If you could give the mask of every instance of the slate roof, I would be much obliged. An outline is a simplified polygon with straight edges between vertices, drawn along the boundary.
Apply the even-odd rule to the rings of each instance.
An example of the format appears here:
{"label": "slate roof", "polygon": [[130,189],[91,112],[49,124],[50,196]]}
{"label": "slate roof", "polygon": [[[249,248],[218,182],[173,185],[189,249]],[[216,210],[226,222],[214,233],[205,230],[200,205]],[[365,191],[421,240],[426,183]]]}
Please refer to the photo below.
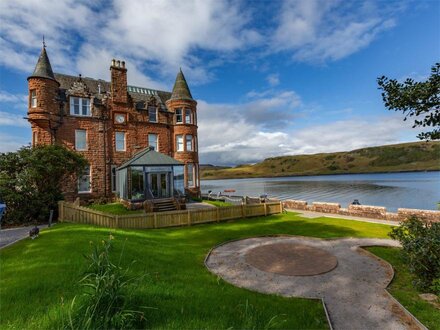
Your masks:
{"label": "slate roof", "polygon": [[183,163],[171,157],[155,151],[150,147],[148,147],[134,155],[131,159],[121,165],[121,166],[116,169],[120,170],[129,166],[163,166],[180,165],[184,165]]}
{"label": "slate roof", "polygon": [[185,78],[181,69],[180,69],[177,75],[175,83],[173,89],[171,97],[171,99],[174,99],[193,100],[192,96]]}
{"label": "slate roof", "polygon": [[[128,92],[136,106],[136,109],[145,109],[152,97],[156,99],[156,102],[160,107],[162,111],[167,111],[165,103],[171,96],[170,92],[154,90],[142,87],[131,86],[127,86]],[[96,79],[88,77],[80,77],[89,90],[91,94],[97,98],[102,98],[106,93],[110,93],[111,87],[111,83],[101,79]],[[79,79],[79,77],[59,73],[55,73],[54,76],[56,80],[60,83],[60,88],[63,94],[71,87],[73,83]],[[101,94],[99,94],[99,84],[100,86]]]}
{"label": "slate roof", "polygon": [[28,79],[32,77],[46,78],[49,79],[56,80],[46,51],[45,47],[43,46],[39,57],[36,65],[34,71],[31,76],[28,77]]}

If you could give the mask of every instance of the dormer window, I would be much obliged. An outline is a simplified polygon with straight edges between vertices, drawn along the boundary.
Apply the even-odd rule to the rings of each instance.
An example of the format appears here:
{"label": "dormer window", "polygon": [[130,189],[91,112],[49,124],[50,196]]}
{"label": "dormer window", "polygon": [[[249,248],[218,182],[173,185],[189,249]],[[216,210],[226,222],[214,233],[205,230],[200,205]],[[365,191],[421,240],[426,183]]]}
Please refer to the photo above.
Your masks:
{"label": "dormer window", "polygon": [[148,112],[149,118],[149,122],[157,122],[157,108],[153,106],[148,106]]}
{"label": "dormer window", "polygon": [[76,97],[71,96],[73,97],[70,97],[70,113],[71,115],[80,116],[91,116],[90,105],[90,99],[86,98]]}
{"label": "dormer window", "polygon": [[30,99],[31,106],[32,108],[36,108],[37,106],[37,99],[36,90],[31,90],[30,95],[30,97],[31,101]]}

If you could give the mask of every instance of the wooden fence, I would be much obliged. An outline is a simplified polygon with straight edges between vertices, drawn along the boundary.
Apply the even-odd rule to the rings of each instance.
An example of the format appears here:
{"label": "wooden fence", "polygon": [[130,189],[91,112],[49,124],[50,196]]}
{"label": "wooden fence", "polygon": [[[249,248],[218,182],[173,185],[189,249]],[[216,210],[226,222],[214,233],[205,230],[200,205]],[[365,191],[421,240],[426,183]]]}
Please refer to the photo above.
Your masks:
{"label": "wooden fence", "polygon": [[283,207],[281,202],[273,202],[261,204],[242,205],[194,210],[174,211],[136,214],[128,215],[115,215],[90,209],[90,208],[78,206],[63,201],[59,201],[59,221],[89,224],[113,228],[135,228],[139,229],[158,228],[181,226],[187,226],[204,223],[225,221],[227,220],[268,215],[282,213]]}

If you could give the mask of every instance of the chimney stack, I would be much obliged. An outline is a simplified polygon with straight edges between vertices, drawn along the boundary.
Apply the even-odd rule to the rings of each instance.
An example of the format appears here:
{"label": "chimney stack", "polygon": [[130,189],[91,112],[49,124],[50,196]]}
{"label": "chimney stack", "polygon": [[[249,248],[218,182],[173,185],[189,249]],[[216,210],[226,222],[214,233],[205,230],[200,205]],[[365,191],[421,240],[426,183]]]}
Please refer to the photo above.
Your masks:
{"label": "chimney stack", "polygon": [[128,103],[127,80],[127,70],[125,67],[125,61],[122,61],[113,59],[111,63],[110,72],[111,70],[111,93],[113,102],[120,103]]}

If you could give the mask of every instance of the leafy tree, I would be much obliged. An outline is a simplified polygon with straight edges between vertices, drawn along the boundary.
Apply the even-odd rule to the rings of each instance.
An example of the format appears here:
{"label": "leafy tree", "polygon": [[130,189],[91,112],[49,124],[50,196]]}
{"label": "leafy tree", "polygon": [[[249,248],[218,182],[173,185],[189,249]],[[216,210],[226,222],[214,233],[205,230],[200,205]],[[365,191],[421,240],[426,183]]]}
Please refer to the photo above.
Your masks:
{"label": "leafy tree", "polygon": [[63,198],[61,191],[63,180],[75,173],[79,173],[87,164],[86,160],[80,155],[61,146],[51,145],[46,146],[24,147],[15,152],[4,153],[0,153],[0,197],[7,205],[7,211],[3,219],[7,223],[25,223],[47,221],[49,210],[57,208],[57,201]]}
{"label": "leafy tree", "polygon": [[390,234],[391,238],[399,240],[402,245],[405,259],[408,263],[409,269],[417,278],[414,284],[424,290],[431,290],[440,295],[440,223],[423,221],[414,216],[412,216],[400,224],[400,226],[393,228]]}
{"label": "leafy tree", "polygon": [[385,105],[389,110],[402,111],[405,115],[404,119],[405,121],[410,117],[414,117],[414,123],[413,128],[418,127],[434,127],[431,131],[422,132],[417,137],[422,140],[433,140],[440,139],[440,63],[436,63],[431,69],[431,75],[426,81],[416,82],[410,78],[406,79],[405,82],[401,83],[394,79],[390,79],[384,76],[378,78],[379,89],[383,91],[382,96]]}

